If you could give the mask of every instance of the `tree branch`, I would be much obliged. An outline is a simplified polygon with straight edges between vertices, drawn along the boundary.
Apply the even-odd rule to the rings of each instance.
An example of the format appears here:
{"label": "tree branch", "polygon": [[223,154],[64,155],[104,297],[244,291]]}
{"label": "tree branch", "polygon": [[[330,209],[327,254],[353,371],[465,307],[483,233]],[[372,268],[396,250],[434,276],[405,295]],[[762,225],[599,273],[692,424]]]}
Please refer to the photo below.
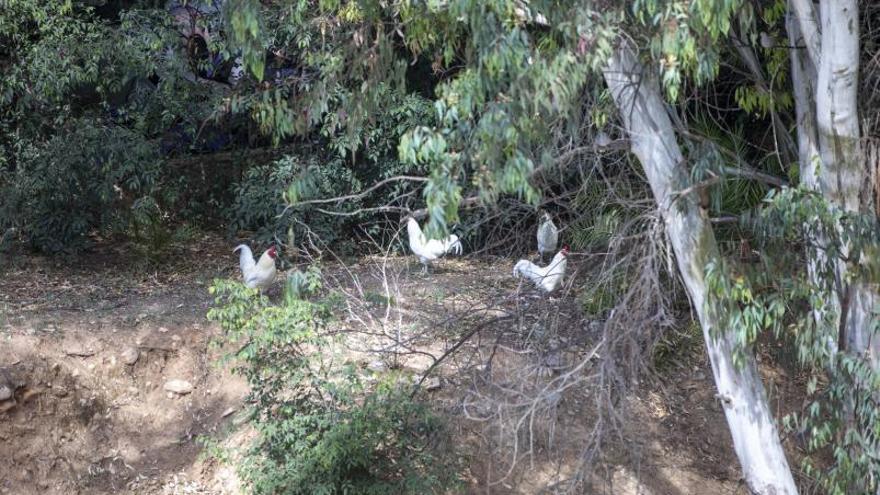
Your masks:
{"label": "tree branch", "polygon": [[[771,86],[765,77],[763,71],[756,55],[752,48],[735,34],[732,37],[735,47],[751,73],[756,83],[761,90],[769,94],[771,93]],[[781,148],[783,156],[783,163],[788,164],[792,163],[796,160],[797,154],[797,148],[781,119],[778,113],[774,108],[770,108],[770,112],[775,138],[783,143]]]}
{"label": "tree branch", "polygon": [[795,16],[800,26],[800,28],[809,56],[815,67],[820,67],[821,51],[821,33],[818,21],[818,17],[813,4],[812,0],[789,0],[789,8]]}
{"label": "tree branch", "polygon": [[[283,216],[289,209],[305,205],[318,204],[339,203],[345,201],[359,199],[365,196],[388,183],[400,181],[426,182],[430,179],[426,177],[400,175],[387,178],[358,193],[330,198],[318,199],[303,201],[288,205],[284,209],[276,218]],[[341,216],[351,216],[364,211],[377,211],[380,209],[362,209],[355,212],[331,212],[328,210],[318,209],[323,213]],[[406,208],[396,207],[381,207],[395,211],[399,210],[406,211]]]}
{"label": "tree branch", "polygon": [[[459,207],[472,206],[479,202],[479,196],[475,195],[462,199],[459,203]],[[412,217],[416,219],[420,219],[428,215],[428,209],[426,208],[410,211],[409,213]]]}
{"label": "tree branch", "polygon": [[[735,161],[739,164],[739,168],[731,167],[723,167],[723,172],[726,174],[760,181],[773,186],[780,187],[787,186],[788,182],[781,178],[761,172],[746,162],[735,153],[721,146],[717,146],[718,151]],[[705,142],[714,143],[706,137],[696,134],[684,129],[678,128],[679,132],[689,138]]]}

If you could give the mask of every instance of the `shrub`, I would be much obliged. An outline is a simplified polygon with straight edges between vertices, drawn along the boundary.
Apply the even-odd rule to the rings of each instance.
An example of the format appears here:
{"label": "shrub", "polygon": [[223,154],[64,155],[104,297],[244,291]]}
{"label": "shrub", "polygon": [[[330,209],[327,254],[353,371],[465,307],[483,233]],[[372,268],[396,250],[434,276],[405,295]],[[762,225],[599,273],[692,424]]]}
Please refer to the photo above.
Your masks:
{"label": "shrub", "polygon": [[6,199],[0,213],[0,227],[15,227],[31,246],[46,251],[57,251],[82,247],[89,232],[121,221],[117,213],[121,213],[124,222],[139,199],[153,195],[156,191],[161,169],[161,163],[155,148],[139,136],[120,127],[105,127],[88,119],[77,122],[69,132],[53,136],[44,143],[28,146],[20,155],[15,170],[7,169],[0,177],[0,193]]}
{"label": "shrub", "polygon": [[[378,225],[385,217],[365,206],[404,206],[401,199],[411,195],[413,185],[404,181],[392,183],[365,196],[335,204],[313,205],[296,203],[321,198],[329,198],[358,193],[366,186],[396,175],[424,175],[425,169],[399,161],[397,154],[397,143],[405,130],[419,122],[431,122],[430,106],[427,100],[416,96],[399,94],[384,87],[379,93],[386,103],[361,132],[353,136],[341,122],[338,113],[328,113],[320,132],[324,137],[318,145],[302,146],[297,153],[288,155],[270,164],[254,166],[247,171],[243,179],[235,188],[235,200],[229,211],[230,231],[255,230],[257,240],[263,242],[285,234],[291,229],[297,239],[301,239],[307,228],[337,250],[351,250],[352,232],[359,230],[375,235],[379,233]],[[342,216],[327,215],[328,210],[347,214]]]}
{"label": "shrub", "polygon": [[[256,240],[263,242],[271,241],[277,236],[283,236],[292,228],[296,239],[302,239],[306,226],[326,242],[331,243],[348,240],[350,236],[346,229],[350,227],[351,220],[322,214],[311,208],[300,208],[294,211],[285,208],[285,197],[291,184],[300,183],[304,194],[309,197],[332,197],[348,193],[359,188],[360,183],[339,159],[322,163],[316,158],[309,158],[298,155],[288,155],[274,162],[249,168],[240,184],[234,186],[235,198],[229,212],[231,233],[241,230],[254,230]],[[356,200],[345,204],[343,208],[349,211],[360,205]]]}
{"label": "shrub", "polygon": [[[447,489],[456,471],[435,454],[434,443],[443,433],[442,423],[427,406],[411,399],[403,382],[389,379],[369,388],[361,379],[353,366],[337,363],[327,350],[328,341],[324,331],[330,316],[326,306],[288,294],[283,305],[273,306],[255,291],[229,281],[216,281],[210,290],[216,297],[215,306],[209,313],[209,318],[220,322],[227,340],[237,346],[235,371],[247,379],[251,388],[250,399],[256,404],[252,422],[259,436],[247,453],[240,472],[257,494],[430,493]],[[313,282],[307,292],[315,290]]]}

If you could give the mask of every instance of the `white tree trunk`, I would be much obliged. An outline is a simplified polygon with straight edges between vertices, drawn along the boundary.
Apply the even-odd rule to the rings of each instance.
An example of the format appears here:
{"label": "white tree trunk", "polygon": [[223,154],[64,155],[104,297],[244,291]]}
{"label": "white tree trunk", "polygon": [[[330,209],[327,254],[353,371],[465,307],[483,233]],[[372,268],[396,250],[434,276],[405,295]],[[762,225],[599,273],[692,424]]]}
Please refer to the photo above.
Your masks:
{"label": "white tree trunk", "polygon": [[[819,153],[818,134],[815,109],[815,87],[817,79],[816,67],[809,55],[799,48],[791,48],[792,79],[796,116],[796,122],[799,162],[799,172],[801,183],[812,190],[819,191],[818,172],[818,164],[822,161]],[[787,19],[787,27],[790,46],[795,47],[803,47],[804,39],[800,29],[798,19],[790,13]],[[791,0],[793,5],[798,0]]]}
{"label": "white tree trunk", "polygon": [[[817,71],[809,52],[798,48],[791,49],[792,81],[795,105],[800,183],[812,191],[821,192],[818,175],[821,161],[816,116],[816,106],[815,97],[816,93]],[[805,40],[800,29],[801,16],[793,15],[794,6],[801,0],[790,0],[787,27],[790,47],[804,47]],[[827,261],[823,250],[808,247],[807,269],[809,278],[817,287],[821,285],[817,268]],[[839,315],[840,308],[839,299],[832,295],[826,307],[814,310],[813,317],[817,324],[822,325],[828,312]],[[834,325],[833,334],[828,334],[827,347],[832,356],[838,351],[837,325]],[[812,244],[817,245],[823,244],[823,239],[813,239]],[[809,10],[812,16],[812,3]],[[818,38],[816,51],[818,55]]]}
{"label": "white tree trunk", "polygon": [[[823,0],[820,6],[821,32],[821,57],[819,67],[816,100],[816,111],[821,162],[820,186],[824,196],[848,212],[874,213],[873,194],[863,194],[863,188],[871,185],[871,174],[863,162],[858,115],[859,63],[859,13],[857,0]],[[873,312],[879,300],[876,287],[857,280],[841,297],[841,316],[845,318],[845,341],[847,350],[861,354],[866,352],[874,370],[880,370],[880,338],[870,335]]]}
{"label": "white tree trunk", "polygon": [[821,35],[816,12],[813,4],[813,0],[789,0],[789,14],[795,16],[799,26],[799,30],[808,53],[808,55],[813,67],[819,67],[821,56]]}
{"label": "white tree trunk", "polygon": [[827,198],[848,211],[860,211],[859,195],[865,176],[865,169],[860,162],[858,107],[857,103],[859,62],[859,25],[857,0],[824,0],[820,7],[822,26],[821,41],[822,53],[819,66],[816,99],[816,113],[820,151],[822,162],[820,173],[820,186]]}
{"label": "white tree trunk", "polygon": [[623,46],[615,50],[604,71],[604,76],[631,140],[634,153],[641,162],[665,222],[681,275],[701,324],[718,391],[746,482],[754,493],[782,495],[798,493],[787,462],[757,369],[751,356],[747,356],[744,366],[739,370],[734,364],[735,340],[731,332],[719,327],[719,321],[706,305],[705,265],[719,252],[705,211],[700,209],[693,195],[675,196],[689,186],[688,173],[656,80],[644,76],[643,68],[630,47]]}

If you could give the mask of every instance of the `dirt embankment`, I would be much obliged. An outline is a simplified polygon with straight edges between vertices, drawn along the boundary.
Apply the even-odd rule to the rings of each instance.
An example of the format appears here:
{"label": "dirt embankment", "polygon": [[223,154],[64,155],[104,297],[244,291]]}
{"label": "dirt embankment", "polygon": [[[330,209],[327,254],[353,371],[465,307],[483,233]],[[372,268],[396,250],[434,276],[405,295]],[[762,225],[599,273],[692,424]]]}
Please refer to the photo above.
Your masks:
{"label": "dirt embankment", "polygon": [[205,239],[201,245],[185,250],[158,271],[139,266],[122,252],[101,251],[72,260],[22,256],[5,264],[0,289],[0,395],[5,384],[12,397],[0,403],[0,494],[159,493],[212,480],[216,465],[200,456],[199,436],[215,432],[236,417],[247,389],[242,380],[215,366],[209,342],[217,330],[204,319],[210,301],[206,290],[211,279],[227,270],[228,260],[213,245],[216,239]]}
{"label": "dirt embankment", "polygon": [[[154,268],[139,266],[133,257],[110,246],[72,260],[21,256],[0,266],[0,494],[242,494],[234,469],[211,458],[198,440],[202,436],[237,445],[247,443],[240,427],[245,413],[246,383],[215,364],[219,352],[208,344],[219,330],[204,318],[211,301],[206,289],[217,276],[236,276],[237,261],[224,241],[208,236],[170,257],[168,263]],[[621,445],[610,447],[594,487],[597,493],[675,495],[710,493],[745,494],[720,407],[704,357],[682,357],[663,384],[651,385],[627,401],[632,418]],[[520,372],[514,368],[535,358],[533,351],[519,346],[516,334],[510,347],[489,349],[507,337],[488,329],[436,370],[442,387],[427,396],[450,415],[458,436],[452,439],[471,462],[466,474],[469,493],[535,493],[545,490],[577,465],[585,432],[584,415],[589,408],[575,392],[562,399],[553,415],[548,443],[537,446],[533,458],[518,464],[516,473],[496,483],[506,466],[492,463],[490,451],[498,447],[484,424],[463,418],[462,401]],[[442,328],[448,321],[443,312],[482,304],[479,298],[507,298],[519,288],[510,278],[507,261],[447,260],[435,273],[423,277],[399,258],[393,272],[396,294],[387,299],[367,260],[359,269],[336,269],[337,283],[350,277],[352,294],[359,293],[366,311],[390,299],[401,308],[401,328],[428,332],[439,328],[454,336],[465,332],[460,328]],[[456,341],[432,338],[404,365],[423,370]],[[556,319],[578,303],[562,299],[548,309]],[[496,355],[491,374],[480,361],[492,352]],[[565,339],[587,339],[574,328]],[[484,304],[487,319],[501,311]]]}

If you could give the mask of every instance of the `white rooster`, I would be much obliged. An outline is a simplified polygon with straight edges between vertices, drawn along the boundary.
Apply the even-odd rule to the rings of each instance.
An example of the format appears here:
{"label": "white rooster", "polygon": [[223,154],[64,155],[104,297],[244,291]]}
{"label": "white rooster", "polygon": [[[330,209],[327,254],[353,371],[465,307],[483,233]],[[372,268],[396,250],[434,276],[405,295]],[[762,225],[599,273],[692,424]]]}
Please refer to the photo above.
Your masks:
{"label": "white rooster", "polygon": [[247,245],[241,244],[236,247],[233,252],[240,251],[240,266],[244,284],[250,288],[257,288],[261,290],[269,287],[274,280],[276,273],[275,259],[278,255],[275,246],[269,247],[263,254],[258,261],[255,261],[251,250]]}
{"label": "white rooster", "polygon": [[417,222],[413,217],[407,217],[407,228],[410,248],[414,254],[418,257],[423,266],[423,272],[427,272],[429,263],[449,253],[453,253],[458,255],[462,254],[463,248],[458,236],[453,234],[441,240],[433,239],[427,239]]}
{"label": "white rooster", "polygon": [[513,277],[523,277],[527,278],[546,293],[554,291],[562,282],[565,273],[567,262],[568,246],[564,246],[554,257],[546,267],[541,267],[526,260],[521,260],[517,262],[513,270]]}
{"label": "white rooster", "polygon": [[558,230],[551,217],[546,211],[542,215],[542,220],[537,230],[537,235],[538,249],[541,261],[543,261],[545,254],[554,252],[556,250],[558,241]]}

